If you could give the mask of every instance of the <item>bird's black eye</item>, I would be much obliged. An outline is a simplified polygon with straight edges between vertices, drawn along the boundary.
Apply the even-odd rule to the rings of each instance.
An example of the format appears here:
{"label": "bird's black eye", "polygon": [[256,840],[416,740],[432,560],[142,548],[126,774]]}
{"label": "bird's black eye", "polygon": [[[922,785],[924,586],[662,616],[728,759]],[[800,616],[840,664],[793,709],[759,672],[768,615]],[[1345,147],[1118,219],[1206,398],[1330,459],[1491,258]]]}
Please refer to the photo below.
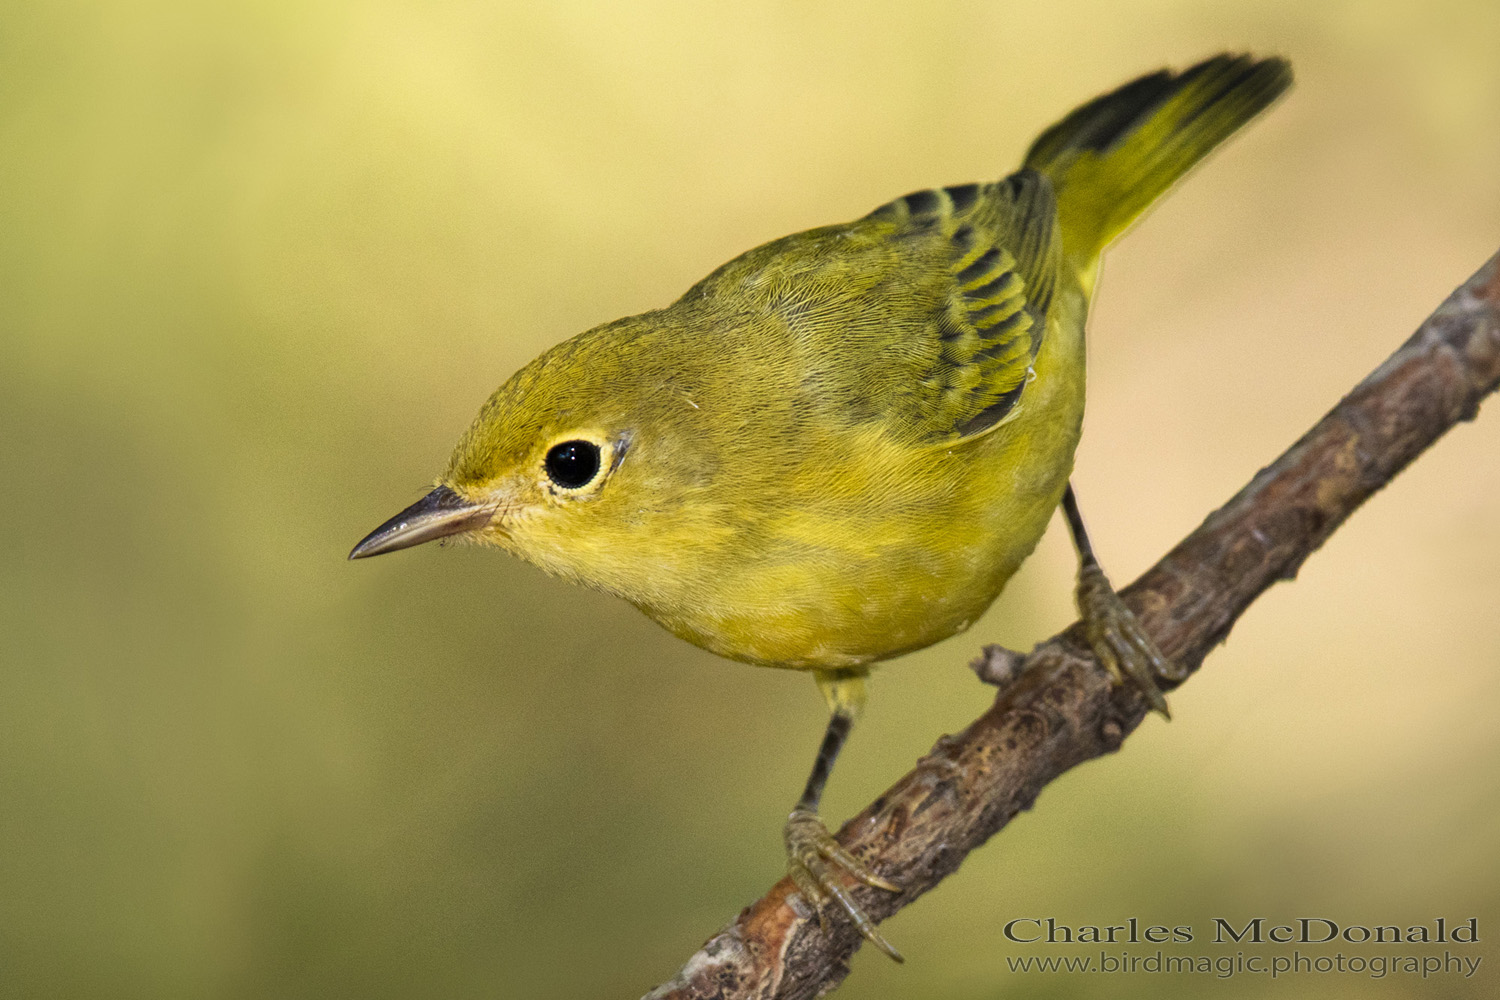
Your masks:
{"label": "bird's black eye", "polygon": [[578,489],[587,485],[594,480],[600,469],[601,459],[599,445],[583,440],[572,440],[555,445],[546,453],[545,466],[547,474],[554,484],[565,489]]}

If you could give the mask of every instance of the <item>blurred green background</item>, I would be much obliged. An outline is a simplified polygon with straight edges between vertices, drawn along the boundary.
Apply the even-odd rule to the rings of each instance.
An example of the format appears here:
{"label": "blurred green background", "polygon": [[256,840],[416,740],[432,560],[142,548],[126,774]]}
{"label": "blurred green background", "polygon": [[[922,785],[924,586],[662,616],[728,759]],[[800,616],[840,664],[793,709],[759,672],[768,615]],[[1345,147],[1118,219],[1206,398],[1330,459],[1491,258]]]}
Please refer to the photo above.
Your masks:
{"label": "blurred green background", "polygon": [[[1500,4],[1449,0],[1387,2],[688,3],[54,0],[0,7],[0,490],[0,995],[7,997],[636,997],[781,873],[780,824],[804,778],[825,717],[808,678],[728,664],[673,639],[622,603],[561,584],[494,552],[433,546],[351,566],[343,556],[366,531],[420,495],[489,391],[542,348],[602,321],[665,304],[718,263],[770,237],[855,216],[911,188],[1003,175],[1038,131],[1079,102],[1142,72],[1229,48],[1288,55],[1300,79],[1291,97],[1190,179],[1111,253],[1093,320],[1090,412],[1076,480],[1107,569],[1127,582],[1296,437],[1500,245]],[[1500,407],[1493,402],[1371,502],[1301,572],[1255,605],[1201,674],[1115,756],[1069,774],[949,881],[887,925],[908,965],[862,951],[844,997],[1493,996],[1500,954],[1500,725]],[[1485,966],[1474,980],[1305,976],[1294,979],[1012,975],[1006,920],[1049,915],[1073,924],[1326,916],[1343,922],[1404,924],[1479,916]],[[886,666],[832,785],[824,811],[846,817],[989,702],[964,665],[982,640],[1026,647],[1071,621],[1072,552],[1055,529],[991,614],[966,636]]]}

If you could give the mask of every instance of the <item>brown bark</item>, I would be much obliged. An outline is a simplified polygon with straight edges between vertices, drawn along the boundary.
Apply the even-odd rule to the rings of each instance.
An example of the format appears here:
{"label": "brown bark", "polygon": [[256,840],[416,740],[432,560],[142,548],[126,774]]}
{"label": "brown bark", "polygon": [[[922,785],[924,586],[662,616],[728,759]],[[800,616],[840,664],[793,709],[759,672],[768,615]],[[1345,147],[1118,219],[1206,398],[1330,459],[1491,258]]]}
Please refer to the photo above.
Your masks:
{"label": "brown bark", "polygon": [[[1302,438],[1122,594],[1167,655],[1193,671],[1258,595],[1278,580],[1293,578],[1301,564],[1359,506],[1454,424],[1475,417],[1480,401],[1500,384],[1500,258],[1498,253],[1438,308],[1410,339]],[[942,737],[920,764],[841,828],[839,840],[880,874],[906,887],[898,893],[855,887],[854,896],[875,920],[884,919],[928,891],[1034,799],[1046,784],[1076,764],[1115,750],[1146,714],[1145,702],[1132,687],[1115,688],[1089,652],[1077,623],[1024,658],[993,648],[974,666],[981,675],[1005,682],[992,707],[959,735]],[[785,878],[706,943],[671,981],[649,994],[648,1000],[809,998],[831,991],[849,972],[848,959],[862,941],[848,921],[833,916],[826,936]]]}

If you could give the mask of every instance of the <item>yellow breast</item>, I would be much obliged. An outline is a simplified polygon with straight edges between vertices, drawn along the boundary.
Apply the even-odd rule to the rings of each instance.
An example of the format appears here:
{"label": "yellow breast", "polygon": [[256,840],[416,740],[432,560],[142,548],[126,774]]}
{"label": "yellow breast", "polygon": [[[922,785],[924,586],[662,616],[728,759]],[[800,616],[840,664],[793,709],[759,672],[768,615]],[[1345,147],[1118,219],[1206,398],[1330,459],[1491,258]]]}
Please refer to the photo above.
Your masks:
{"label": "yellow breast", "polygon": [[781,485],[787,495],[808,497],[807,503],[780,504],[774,516],[743,525],[758,536],[754,544],[734,545],[730,538],[706,547],[679,538],[682,553],[696,552],[716,565],[684,570],[676,561],[691,555],[662,556],[690,586],[641,595],[621,592],[678,636],[731,659],[794,669],[824,669],[862,665],[922,647],[964,630],[983,613],[1040,539],[1067,483],[1080,432],[1084,398],[1083,293],[1076,287],[1061,295],[1022,404],[1008,421],[983,436],[947,448],[904,444],[875,424],[858,427],[795,469]]}

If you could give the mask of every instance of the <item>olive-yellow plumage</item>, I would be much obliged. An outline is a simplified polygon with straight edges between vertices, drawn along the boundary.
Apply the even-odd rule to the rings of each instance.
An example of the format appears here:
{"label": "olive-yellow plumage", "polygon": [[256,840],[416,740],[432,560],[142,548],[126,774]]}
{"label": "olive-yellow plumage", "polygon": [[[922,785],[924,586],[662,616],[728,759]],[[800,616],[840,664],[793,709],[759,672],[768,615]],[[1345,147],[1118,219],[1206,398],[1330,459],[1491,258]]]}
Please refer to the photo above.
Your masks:
{"label": "olive-yellow plumage", "polygon": [[[365,555],[456,532],[494,544],[561,576],[619,595],[686,640],[726,657],[756,664],[817,671],[836,713],[853,717],[866,665],[950,637],[975,621],[1034,547],[1065,493],[1084,413],[1084,326],[1101,250],[1184,172],[1274,99],[1291,81],[1285,62],[1220,55],[1178,75],[1154,73],[1080,108],[1037,139],[1020,171],[1001,181],[915,192],[856,220],[777,239],[721,266],[669,307],[599,326],[547,351],[500,386],[459,443],[434,495],[372,534],[355,554]],[[807,894],[836,894],[859,921],[834,869],[809,872],[808,851],[876,885],[889,885],[788,827],[794,874]],[[815,809],[821,779],[800,805]]]}
{"label": "olive-yellow plumage", "polygon": [[[962,629],[980,614],[1035,543],[1065,484],[1082,414],[1081,293],[1075,286],[1058,298],[1055,321],[1026,294],[1058,269],[1051,192],[1038,176],[976,189],[968,213],[959,214],[947,192],[925,195],[930,214],[916,215],[905,200],[856,223],[799,234],[750,252],[710,276],[667,309],[601,326],[542,355],[498,392],[458,447],[443,483],[474,502],[504,504],[487,537],[549,570],[620,594],[685,639],[733,659],[793,668],[848,668],[929,644]],[[576,438],[610,449],[612,468],[577,493],[558,489],[546,476],[543,459],[553,443]],[[1023,263],[1011,256],[1029,227],[1044,234]]]}

